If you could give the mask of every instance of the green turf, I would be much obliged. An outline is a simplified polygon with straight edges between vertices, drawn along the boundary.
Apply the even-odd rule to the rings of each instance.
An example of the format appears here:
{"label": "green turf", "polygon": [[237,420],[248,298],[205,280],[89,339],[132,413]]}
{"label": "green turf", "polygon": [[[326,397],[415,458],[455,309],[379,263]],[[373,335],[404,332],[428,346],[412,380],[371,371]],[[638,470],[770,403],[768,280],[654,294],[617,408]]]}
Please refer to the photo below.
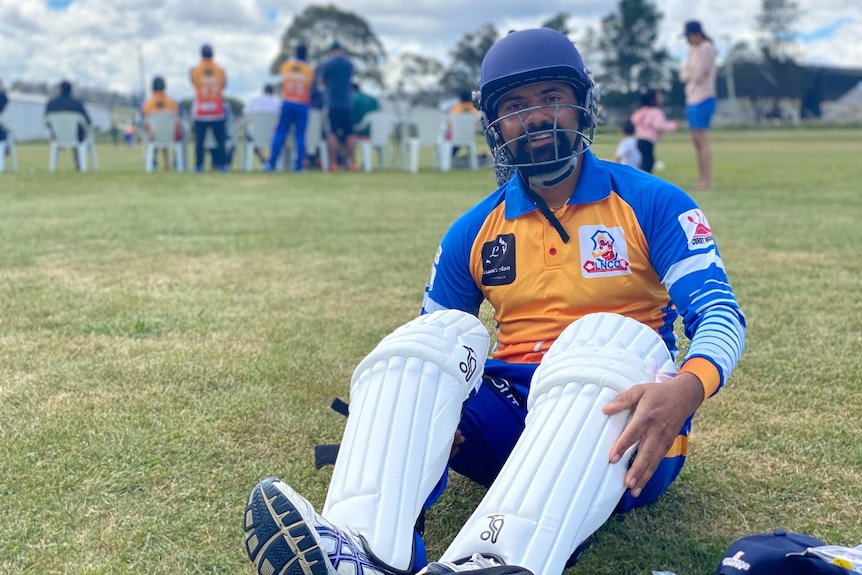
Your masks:
{"label": "green turf", "polygon": [[[100,146],[100,170],[75,174],[69,153],[64,151],[57,174],[49,174],[47,144],[19,145],[19,172],[0,174],[0,502],[0,574],[252,573],[242,545],[241,515],[249,489],[262,477],[279,475],[321,506],[330,471],[313,469],[313,445],[338,442],[345,420],[327,408],[332,397],[347,397],[350,372],[383,335],[416,315],[437,243],[452,220],[492,189],[493,170],[435,172],[426,156],[421,173],[185,174],[143,172],[141,150]],[[862,498],[862,288],[860,167],[862,140],[858,130],[715,131],[715,191],[693,193],[708,216],[749,326],[747,351],[724,390],[699,410],[691,440],[691,457],[678,481],[657,504],[609,521],[572,574],[621,575],[668,569],[683,575],[711,574],[728,543],[744,534],[777,528],[803,531],[833,543],[853,546],[862,542],[859,502]],[[431,557],[442,552],[481,495],[481,489],[453,475],[450,488],[428,517],[428,540]],[[684,133],[667,136],[656,149],[667,168],[659,174],[686,188],[696,181],[693,151]],[[594,148],[601,156],[612,156],[617,136],[609,133]]]}

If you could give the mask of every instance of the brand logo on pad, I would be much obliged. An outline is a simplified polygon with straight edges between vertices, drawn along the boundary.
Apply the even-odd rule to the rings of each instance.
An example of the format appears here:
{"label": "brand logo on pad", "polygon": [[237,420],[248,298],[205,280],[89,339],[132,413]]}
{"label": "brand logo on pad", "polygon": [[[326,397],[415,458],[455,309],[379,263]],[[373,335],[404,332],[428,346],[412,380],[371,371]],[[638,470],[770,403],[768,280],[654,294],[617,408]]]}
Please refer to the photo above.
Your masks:
{"label": "brand logo on pad", "polygon": [[684,231],[688,244],[690,250],[702,249],[710,246],[714,244],[714,238],[710,227],[704,215],[698,209],[692,209],[678,216],[678,220]]}
{"label": "brand logo on pad", "polygon": [[468,346],[463,346],[467,352],[467,356],[465,360],[459,363],[460,371],[465,374],[465,381],[469,382],[475,374],[477,368],[478,362],[476,354],[474,350]]}
{"label": "brand logo on pad", "polygon": [[582,226],[579,230],[579,240],[583,277],[590,278],[632,274],[628,255],[626,239],[620,227]]}
{"label": "brand logo on pad", "polygon": [[514,234],[501,234],[492,242],[485,243],[482,247],[482,285],[489,286],[496,286],[513,284],[516,275],[515,264],[515,239]]}
{"label": "brand logo on pad", "polygon": [[489,522],[488,529],[481,532],[480,537],[483,541],[488,541],[491,543],[496,543],[499,536],[504,525],[504,516],[500,514],[488,515]]}

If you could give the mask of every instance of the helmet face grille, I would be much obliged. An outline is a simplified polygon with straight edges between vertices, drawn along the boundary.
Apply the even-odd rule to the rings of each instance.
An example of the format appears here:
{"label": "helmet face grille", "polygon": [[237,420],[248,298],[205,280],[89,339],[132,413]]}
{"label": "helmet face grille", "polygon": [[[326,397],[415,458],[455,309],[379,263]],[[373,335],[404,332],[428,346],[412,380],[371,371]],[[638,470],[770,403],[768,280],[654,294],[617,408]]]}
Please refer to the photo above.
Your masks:
{"label": "helmet face grille", "polygon": [[[478,93],[474,93],[474,103],[479,110],[485,135],[498,167],[510,174],[514,168],[549,167],[584,153],[592,143],[598,119],[598,105],[599,91],[574,44],[562,33],[546,28],[539,28],[510,33],[491,47],[483,60]],[[513,114],[497,118],[497,104],[502,96],[515,89],[531,84],[554,81],[572,85],[579,106],[572,106],[578,110],[579,127],[562,129],[556,122],[560,109],[555,110],[553,128],[544,130],[551,133],[556,144],[553,158],[547,157],[547,146],[539,156],[517,152],[531,149],[526,140],[519,142],[523,134],[505,142],[499,128],[502,120],[513,119]],[[522,117],[518,115],[524,132],[528,131]],[[523,110],[514,114],[524,114]]]}
{"label": "helmet face grille", "polygon": [[[529,173],[549,171],[562,164],[585,153],[593,143],[596,123],[594,112],[595,107],[564,104],[558,104],[518,110],[502,116],[484,126],[485,135],[498,169],[498,181],[501,185],[499,173],[505,174],[509,180],[517,167]],[[524,119],[530,113],[542,109],[553,109],[553,124],[530,129]],[[566,127],[559,125],[560,111],[565,109],[573,110],[579,119],[578,126]],[[501,123],[516,121],[522,126],[520,132],[506,140],[500,128]],[[550,134],[553,145],[543,146],[537,150],[530,145],[530,139]]]}

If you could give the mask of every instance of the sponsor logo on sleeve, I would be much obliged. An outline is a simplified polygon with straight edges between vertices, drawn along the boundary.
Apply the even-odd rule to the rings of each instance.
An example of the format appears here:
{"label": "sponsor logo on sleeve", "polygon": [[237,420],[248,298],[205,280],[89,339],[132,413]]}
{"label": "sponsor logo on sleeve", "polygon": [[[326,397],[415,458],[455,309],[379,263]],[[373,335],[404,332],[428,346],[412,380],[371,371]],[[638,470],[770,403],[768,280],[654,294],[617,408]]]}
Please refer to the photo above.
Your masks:
{"label": "sponsor logo on sleeve", "polygon": [[482,247],[482,285],[489,286],[499,286],[512,284],[516,278],[515,261],[515,239],[514,234],[502,234],[497,236],[494,241],[485,243]]}
{"label": "sponsor logo on sleeve", "polygon": [[591,225],[579,227],[579,238],[582,275],[587,278],[602,277],[631,274],[631,266],[628,257],[627,244],[622,229],[618,227],[608,227]]}
{"label": "sponsor logo on sleeve", "polygon": [[692,209],[681,214],[678,219],[681,226],[687,239],[689,250],[700,250],[714,245],[714,238],[710,227],[705,217],[699,209]]}

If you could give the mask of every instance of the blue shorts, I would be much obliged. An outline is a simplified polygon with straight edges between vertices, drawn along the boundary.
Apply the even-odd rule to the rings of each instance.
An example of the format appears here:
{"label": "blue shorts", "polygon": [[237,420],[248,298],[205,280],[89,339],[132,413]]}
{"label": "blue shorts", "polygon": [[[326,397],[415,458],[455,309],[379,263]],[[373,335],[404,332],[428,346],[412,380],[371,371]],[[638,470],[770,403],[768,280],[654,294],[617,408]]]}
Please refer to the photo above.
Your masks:
{"label": "blue shorts", "polygon": [[[485,368],[483,383],[478,392],[464,403],[459,428],[466,440],[450,463],[450,467],[455,471],[487,487],[493,482],[524,429],[527,411],[526,402],[530,379],[538,364],[516,364],[495,360],[487,360]],[[664,458],[638,498],[633,498],[627,489],[617,506],[615,512],[624,512],[653,502],[665,491],[675,479],[684,465],[685,455]],[[689,436],[690,419],[681,431],[682,435]]]}
{"label": "blue shorts", "polygon": [[716,109],[717,100],[714,96],[697,104],[687,105],[685,109],[685,115],[689,130],[699,129],[708,130],[710,126],[711,119]]}

